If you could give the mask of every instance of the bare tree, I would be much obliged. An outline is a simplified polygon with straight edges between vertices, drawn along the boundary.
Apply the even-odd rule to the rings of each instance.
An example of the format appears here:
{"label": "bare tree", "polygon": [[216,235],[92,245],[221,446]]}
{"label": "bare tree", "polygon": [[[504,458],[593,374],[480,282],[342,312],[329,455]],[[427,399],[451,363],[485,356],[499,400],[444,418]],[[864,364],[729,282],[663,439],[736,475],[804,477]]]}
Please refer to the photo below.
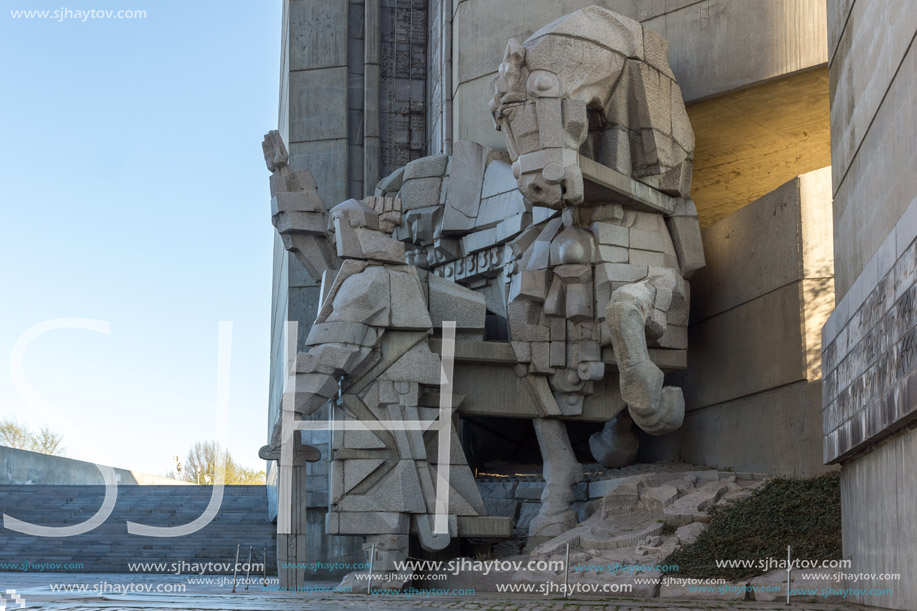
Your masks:
{"label": "bare tree", "polygon": [[229,451],[222,448],[215,441],[197,441],[189,451],[184,463],[179,471],[178,479],[189,482],[204,485],[213,485],[217,481],[219,470],[224,470],[223,483],[227,485],[262,484],[265,480],[265,473],[244,467],[233,460]]}
{"label": "bare tree", "polygon": [[45,426],[39,432],[34,432],[26,426],[11,418],[5,418],[0,421],[0,445],[58,456],[65,456],[65,450],[62,445],[62,439],[61,435],[53,432],[49,427]]}

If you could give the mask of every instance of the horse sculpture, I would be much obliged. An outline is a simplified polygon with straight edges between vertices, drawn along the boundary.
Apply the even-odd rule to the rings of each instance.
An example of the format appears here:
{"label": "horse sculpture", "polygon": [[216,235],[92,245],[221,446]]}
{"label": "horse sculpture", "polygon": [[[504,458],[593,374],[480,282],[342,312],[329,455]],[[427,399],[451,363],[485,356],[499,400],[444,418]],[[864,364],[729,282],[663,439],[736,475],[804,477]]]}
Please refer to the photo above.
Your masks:
{"label": "horse sculpture", "polygon": [[[693,136],[681,95],[667,62],[667,42],[639,23],[598,7],[588,7],[551,23],[521,44],[511,38],[496,78],[491,108],[497,128],[504,133],[508,155],[471,142],[455,142],[453,154],[417,159],[380,181],[374,197],[338,205],[329,218],[309,176],[286,169],[286,151],[275,132],[265,138],[265,157],[273,174],[274,222],[286,246],[327,289],[305,353],[297,358],[293,375],[304,376],[294,407],[305,416],[350,387],[345,418],[414,417],[425,408],[421,397],[437,391],[439,359],[430,349],[444,319],[466,317],[455,335],[461,341],[486,344],[484,315],[502,324],[511,349],[500,378],[518,403],[511,414],[471,385],[460,409],[532,418],[543,459],[546,484],[540,512],[529,525],[530,545],[551,538],[576,525],[573,487],[584,475],[564,428],[567,419],[606,423],[589,441],[595,460],[610,468],[633,462],[638,445],[633,425],[654,436],[672,432],[682,425],[684,402],[680,388],[665,385],[659,357],[685,355],[689,298],[687,278],[704,263],[695,206],[689,198]],[[374,435],[370,445],[348,454],[353,436],[336,439],[334,481],[329,510],[334,532],[388,538],[389,564],[407,554],[407,533],[415,530],[428,550],[445,545],[429,532],[431,448],[403,443],[393,435]],[[395,374],[377,365],[385,356],[384,337],[399,337],[408,331],[420,370],[403,367]],[[481,517],[485,512],[477,493],[458,481],[460,503],[448,509],[455,516]],[[353,519],[377,506],[385,508],[385,530],[369,532],[379,522]],[[471,477],[461,448],[452,461],[461,477]],[[408,494],[391,496],[392,481]],[[462,534],[452,521],[450,534]]]}

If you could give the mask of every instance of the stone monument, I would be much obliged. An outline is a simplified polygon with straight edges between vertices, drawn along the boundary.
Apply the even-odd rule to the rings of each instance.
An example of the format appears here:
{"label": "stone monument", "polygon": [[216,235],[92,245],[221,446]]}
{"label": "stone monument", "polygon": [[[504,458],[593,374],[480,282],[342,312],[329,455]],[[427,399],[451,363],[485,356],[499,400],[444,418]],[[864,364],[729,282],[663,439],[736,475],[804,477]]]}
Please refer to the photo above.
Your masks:
{"label": "stone monument", "polygon": [[[334,421],[377,422],[434,420],[442,382],[443,328],[455,322],[456,385],[451,399],[459,420],[463,412],[532,419],[542,456],[546,483],[539,514],[529,523],[530,546],[562,534],[577,524],[572,487],[584,476],[567,435],[565,420],[606,423],[589,441],[595,460],[609,468],[632,463],[638,446],[634,426],[654,436],[676,431],[685,415],[681,388],[665,385],[663,371],[685,367],[690,275],[705,264],[696,212],[689,195],[694,139],[678,85],[667,63],[667,41],[639,23],[599,7],[587,7],[543,27],[523,43],[510,39],[493,86],[492,113],[496,128],[504,134],[507,154],[466,140],[454,143],[453,154],[416,159],[380,181],[373,196],[345,201],[327,211],[310,173],[290,171],[279,133],[265,137],[265,158],[272,173],[273,221],[285,245],[322,284],[320,307],[305,344],[287,375],[294,396],[286,403],[299,419],[330,403]],[[438,453],[435,437],[419,430],[349,429],[334,435],[327,534],[363,535],[376,552],[376,568],[386,571],[407,556],[412,533],[427,552],[443,551],[458,536],[507,536],[513,527],[503,518],[488,518],[453,423],[449,478],[448,533],[432,533]],[[491,397],[490,401],[462,380],[464,368],[477,361],[493,364]],[[278,428],[263,455],[274,458],[284,432]],[[487,319],[497,322],[486,336]]]}

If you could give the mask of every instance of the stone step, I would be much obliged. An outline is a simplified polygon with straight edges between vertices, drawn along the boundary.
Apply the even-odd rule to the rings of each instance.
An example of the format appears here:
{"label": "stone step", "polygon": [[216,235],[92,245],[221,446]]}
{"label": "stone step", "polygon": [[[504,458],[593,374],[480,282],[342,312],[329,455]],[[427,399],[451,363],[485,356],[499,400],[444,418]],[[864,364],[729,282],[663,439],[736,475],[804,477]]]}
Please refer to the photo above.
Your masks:
{"label": "stone step", "polygon": [[[256,558],[260,558],[262,549],[267,549],[268,571],[274,571],[276,527],[267,520],[267,494],[264,486],[228,486],[224,488],[223,499],[219,512],[207,526],[193,534],[175,538],[157,538],[134,535],[127,532],[126,521],[155,526],[176,526],[189,523],[199,517],[209,504],[213,488],[206,486],[119,486],[115,507],[106,521],[91,532],[73,537],[54,538],[36,537],[0,528],[0,563],[43,562],[63,564],[80,562],[84,567],[77,572],[128,572],[128,562],[170,563],[175,562],[232,562],[237,545],[241,545],[240,561],[247,561],[247,548],[253,546]],[[0,512],[39,525],[60,526],[76,524],[92,517],[101,506],[105,491],[104,486],[0,486]]]}

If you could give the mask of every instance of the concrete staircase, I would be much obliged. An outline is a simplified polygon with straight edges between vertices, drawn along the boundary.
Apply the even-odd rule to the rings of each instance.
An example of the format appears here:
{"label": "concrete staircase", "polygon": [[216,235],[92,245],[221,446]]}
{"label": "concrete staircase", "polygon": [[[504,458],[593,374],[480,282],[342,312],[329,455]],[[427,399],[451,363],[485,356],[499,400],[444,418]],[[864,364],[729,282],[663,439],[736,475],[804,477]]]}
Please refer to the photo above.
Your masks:
{"label": "concrete staircase", "polygon": [[[116,505],[110,517],[100,526],[88,533],[71,537],[51,538],[28,536],[0,527],[0,570],[12,570],[4,567],[4,563],[57,563],[65,566],[47,569],[64,572],[130,572],[127,563],[230,563],[234,562],[236,545],[241,543],[240,562],[247,562],[249,545],[254,547],[254,557],[260,561],[263,548],[267,550],[268,574],[275,571],[275,525],[267,521],[267,499],[265,486],[226,486],[223,501],[217,516],[203,529],[188,536],[161,538],[128,534],[126,522],[130,521],[153,526],[176,526],[189,523],[202,514],[209,502],[212,488],[208,486],[119,486]],[[40,525],[55,526],[73,525],[87,520],[100,508],[104,495],[104,486],[35,485],[31,486],[0,486],[0,511],[18,519]],[[147,572],[175,572],[171,566],[158,570],[147,569]],[[82,563],[82,568],[66,568],[68,563]],[[230,569],[209,572],[231,573]]]}

